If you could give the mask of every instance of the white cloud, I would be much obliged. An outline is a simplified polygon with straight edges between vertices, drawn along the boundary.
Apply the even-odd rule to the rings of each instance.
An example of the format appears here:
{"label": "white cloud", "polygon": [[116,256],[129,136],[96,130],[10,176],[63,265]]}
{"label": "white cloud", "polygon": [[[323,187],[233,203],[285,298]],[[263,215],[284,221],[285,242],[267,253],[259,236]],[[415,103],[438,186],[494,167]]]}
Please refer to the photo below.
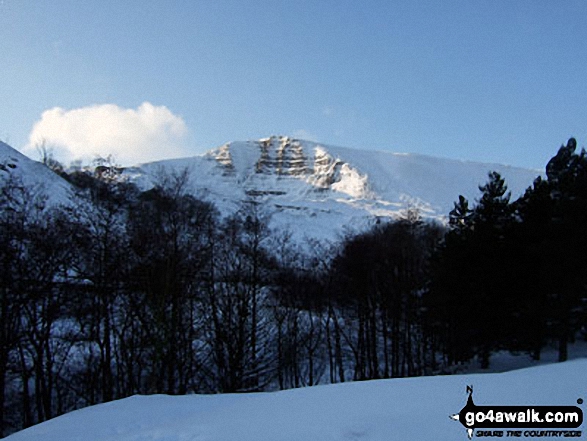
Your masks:
{"label": "white cloud", "polygon": [[114,104],[96,105],[69,110],[56,107],[43,112],[40,120],[35,123],[29,136],[29,143],[23,151],[33,157],[36,153],[36,147],[44,141],[53,151],[56,159],[64,163],[77,159],[88,161],[99,155],[103,156],[112,155],[116,162],[126,166],[149,161],[189,155],[185,142],[188,130],[184,121],[180,116],[174,115],[166,106],[155,106],[148,102],[144,102],[136,109],[122,108]]}

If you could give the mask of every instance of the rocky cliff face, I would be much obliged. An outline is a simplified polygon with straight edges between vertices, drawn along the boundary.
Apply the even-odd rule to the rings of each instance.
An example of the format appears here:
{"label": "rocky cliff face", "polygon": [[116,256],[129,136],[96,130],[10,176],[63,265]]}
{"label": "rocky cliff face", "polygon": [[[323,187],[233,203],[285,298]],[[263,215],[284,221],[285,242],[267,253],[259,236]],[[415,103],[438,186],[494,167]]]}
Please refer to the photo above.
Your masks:
{"label": "rocky cliff face", "polygon": [[[229,143],[207,154],[216,160],[218,168],[223,176],[235,176],[237,172],[233,156],[246,154],[250,155],[254,165],[243,170],[239,170],[241,175],[248,174],[245,178],[249,185],[253,187],[257,184],[258,188],[249,188],[247,192],[258,196],[267,195],[286,194],[287,187],[294,181],[299,181],[307,184],[307,192],[322,192],[328,190],[336,191],[357,198],[363,198],[369,195],[367,177],[339,158],[330,154],[325,148],[287,137],[272,137],[250,142],[243,145],[239,143]],[[272,189],[266,187],[269,183],[279,188]],[[242,151],[236,153],[237,148]]]}

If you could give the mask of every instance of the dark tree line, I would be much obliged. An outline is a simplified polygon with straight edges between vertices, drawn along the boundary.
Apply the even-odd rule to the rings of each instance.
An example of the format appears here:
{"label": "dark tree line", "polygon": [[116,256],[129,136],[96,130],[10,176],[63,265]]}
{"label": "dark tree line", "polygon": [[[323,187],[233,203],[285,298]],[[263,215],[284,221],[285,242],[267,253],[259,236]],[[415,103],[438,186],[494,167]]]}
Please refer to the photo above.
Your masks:
{"label": "dark tree line", "polygon": [[585,150],[576,153],[576,140],[570,139],[546,165],[546,178],[538,177],[519,200],[511,201],[504,179],[496,172],[490,173],[488,182],[480,187],[481,197],[473,208],[462,195],[450,214],[449,229],[437,256],[427,298],[430,320],[443,345],[443,352],[449,363],[466,361],[478,356],[482,367],[488,367],[491,353],[498,350],[524,351],[539,359],[541,351],[549,341],[558,342],[559,362],[568,358],[568,345],[580,331],[584,330],[587,294],[587,157]]}
{"label": "dark tree line", "polygon": [[344,326],[340,331],[352,356],[352,379],[358,380],[420,375],[434,367],[433,345],[432,336],[427,333],[422,318],[423,298],[429,276],[429,264],[431,255],[442,233],[441,226],[424,222],[411,210],[405,218],[392,223],[378,225],[373,230],[347,240],[341,252],[335,259],[332,266],[334,285],[332,291],[335,301],[335,308],[344,319]]}
{"label": "dark tree line", "polygon": [[526,351],[537,359],[547,343],[557,341],[561,361],[567,358],[567,348],[585,323],[587,220],[587,158],[585,152],[576,153],[576,141],[570,140],[547,165],[545,178],[538,178],[520,199],[512,201],[504,180],[494,171],[480,188],[481,196],[473,205],[460,196],[446,226],[421,219],[416,209],[408,209],[396,222],[379,221],[369,230],[330,246],[314,242],[294,244],[287,232],[276,236],[255,199],[246,201],[238,212],[223,218],[213,204],[191,196],[188,171],[162,176],[153,188],[145,192],[118,178],[119,170],[103,163],[93,172],[55,170],[76,187],[75,204],[48,208],[41,190],[24,186],[7,168],[0,171],[0,436],[78,408],[136,394],[172,394],[262,391],[349,381],[434,374],[477,357],[485,368],[496,350]]}

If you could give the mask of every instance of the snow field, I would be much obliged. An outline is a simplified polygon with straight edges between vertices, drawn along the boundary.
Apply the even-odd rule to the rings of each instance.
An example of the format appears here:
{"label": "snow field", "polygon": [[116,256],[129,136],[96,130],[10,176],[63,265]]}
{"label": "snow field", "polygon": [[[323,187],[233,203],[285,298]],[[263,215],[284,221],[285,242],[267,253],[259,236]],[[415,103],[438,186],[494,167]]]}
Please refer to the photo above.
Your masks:
{"label": "snow field", "polygon": [[272,441],[355,440],[376,441],[435,440],[442,441],[467,440],[466,431],[461,424],[450,419],[449,415],[459,412],[466,402],[466,385],[473,385],[476,405],[576,405],[578,399],[587,397],[587,358],[536,367],[504,373],[458,375],[366,381],[267,393],[247,394],[169,396],[136,396],[75,411],[7,437],[11,441],[78,441]]}

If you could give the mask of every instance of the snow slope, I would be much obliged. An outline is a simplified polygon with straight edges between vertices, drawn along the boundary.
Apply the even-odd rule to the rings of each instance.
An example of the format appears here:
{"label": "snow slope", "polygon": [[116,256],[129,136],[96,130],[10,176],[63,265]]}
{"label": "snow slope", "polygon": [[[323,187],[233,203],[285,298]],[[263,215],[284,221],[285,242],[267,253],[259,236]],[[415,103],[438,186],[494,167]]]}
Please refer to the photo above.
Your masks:
{"label": "snow slope", "polygon": [[514,198],[521,195],[540,172],[495,164],[487,164],[446,159],[413,154],[403,154],[325,146],[317,143],[282,137],[272,137],[255,141],[229,143],[202,156],[144,164],[127,170],[126,176],[144,188],[150,187],[164,174],[177,174],[185,170],[189,173],[189,184],[190,191],[215,203],[223,213],[229,213],[237,209],[246,199],[258,201],[271,218],[271,226],[278,230],[289,229],[298,240],[307,237],[334,240],[347,229],[358,231],[373,223],[377,217],[393,218],[409,206],[418,206],[424,216],[439,218],[447,216],[459,194],[463,194],[472,201],[479,196],[478,186],[486,182],[488,171],[497,170],[505,177]]}
{"label": "snow slope", "polygon": [[229,395],[137,396],[72,412],[7,437],[11,441],[78,441],[133,441],[146,440],[173,441],[242,441],[379,440],[383,441],[430,440],[444,441],[467,440],[466,431],[460,423],[449,419],[449,415],[459,412],[466,403],[465,385],[473,385],[475,405],[576,405],[579,398],[585,398],[587,379],[587,358],[571,361],[498,374],[478,374],[367,381],[268,393]]}
{"label": "snow slope", "polygon": [[16,183],[20,182],[32,189],[33,192],[41,192],[47,197],[49,204],[67,204],[70,199],[71,193],[71,187],[68,182],[53,172],[43,164],[32,160],[6,144],[0,141],[0,182],[4,182],[12,177]]}

